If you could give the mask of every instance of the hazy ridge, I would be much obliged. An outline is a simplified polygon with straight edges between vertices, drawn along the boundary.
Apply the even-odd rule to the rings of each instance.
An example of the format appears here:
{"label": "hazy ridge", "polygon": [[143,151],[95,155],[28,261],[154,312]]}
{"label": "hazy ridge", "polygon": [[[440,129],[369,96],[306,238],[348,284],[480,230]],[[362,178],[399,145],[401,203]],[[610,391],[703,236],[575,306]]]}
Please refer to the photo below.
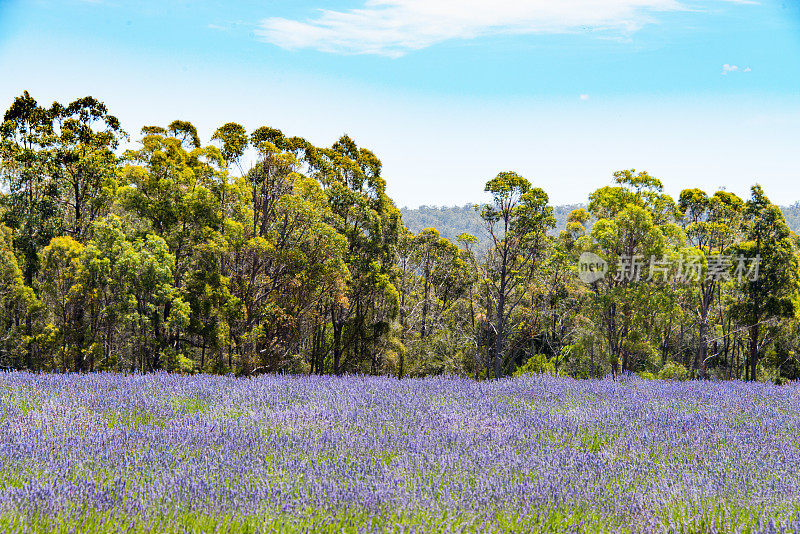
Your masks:
{"label": "hazy ridge", "polygon": [[[475,236],[479,242],[479,249],[488,249],[488,235],[478,212],[472,204],[462,206],[442,207],[424,205],[414,209],[406,208],[400,209],[405,224],[414,234],[426,228],[436,228],[442,236],[453,242],[460,233],[467,233]],[[553,206],[556,226],[552,233],[556,234],[565,228],[568,215],[572,211],[579,208],[586,208],[586,204],[572,204]],[[796,233],[800,233],[800,201],[790,206],[781,206],[782,211],[791,230]]]}

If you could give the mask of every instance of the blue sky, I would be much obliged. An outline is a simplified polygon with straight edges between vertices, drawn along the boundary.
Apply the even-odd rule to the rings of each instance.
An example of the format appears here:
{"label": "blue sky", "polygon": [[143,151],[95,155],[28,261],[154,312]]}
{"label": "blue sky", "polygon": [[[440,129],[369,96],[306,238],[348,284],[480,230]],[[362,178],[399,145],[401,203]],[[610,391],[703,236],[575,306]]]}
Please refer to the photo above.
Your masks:
{"label": "blue sky", "polygon": [[348,0],[234,1],[0,0],[0,102],[4,108],[25,89],[42,102],[65,101],[88,94],[104,100],[136,140],[139,127],[180,118],[193,121],[206,138],[221,123],[234,120],[252,128],[267,124],[326,146],[345,132],[381,157],[390,192],[400,206],[463,204],[483,200],[483,183],[501,170],[516,170],[549,193],[554,203],[582,202],[591,191],[608,183],[612,172],[623,168],[645,169],[662,180],[673,195],[685,187],[724,188],[745,195],[751,183],[760,182],[774,201],[785,204],[800,200],[800,8],[796,0]]}

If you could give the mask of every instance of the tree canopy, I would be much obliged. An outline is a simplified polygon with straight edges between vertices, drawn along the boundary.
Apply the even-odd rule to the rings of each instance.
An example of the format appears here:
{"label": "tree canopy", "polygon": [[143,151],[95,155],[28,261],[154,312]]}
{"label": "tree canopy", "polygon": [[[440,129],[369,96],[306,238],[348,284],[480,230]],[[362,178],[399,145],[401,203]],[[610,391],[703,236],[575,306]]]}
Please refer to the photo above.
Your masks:
{"label": "tree canopy", "polygon": [[[361,373],[407,376],[447,373],[489,378],[540,371],[582,377],[638,372],[644,376],[786,380],[799,378],[800,241],[781,211],[756,184],[747,200],[725,191],[683,190],[676,200],[664,193],[662,181],[646,172],[627,169],[612,173],[612,184],[595,190],[583,205],[555,208],[537,184],[511,170],[486,178],[487,204],[448,210],[399,210],[388,195],[380,158],[345,134],[328,148],[265,125],[250,131],[233,121],[219,126],[206,143],[188,120],[144,127],[129,150],[119,148],[131,137],[103,103],[91,97],[43,106],[26,92],[11,102],[0,126],[0,368],[72,372],[107,370],[256,374],[265,372],[334,374]],[[585,262],[601,269],[586,279]],[[785,209],[791,223],[796,207]]]}

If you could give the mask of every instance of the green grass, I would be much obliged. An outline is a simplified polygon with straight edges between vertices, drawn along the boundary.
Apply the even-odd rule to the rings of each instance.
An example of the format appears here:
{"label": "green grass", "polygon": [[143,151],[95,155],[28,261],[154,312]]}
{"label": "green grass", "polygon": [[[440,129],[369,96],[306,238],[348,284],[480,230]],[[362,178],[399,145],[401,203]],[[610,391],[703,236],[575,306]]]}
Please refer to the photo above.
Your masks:
{"label": "green grass", "polygon": [[9,416],[9,412],[16,412],[14,415],[20,414],[24,417],[33,412],[41,410],[41,400],[33,395],[24,392],[22,393],[13,393],[5,398],[0,398],[0,422],[4,421]]}
{"label": "green grass", "polygon": [[515,512],[498,512],[487,521],[470,514],[439,512],[412,512],[400,510],[372,513],[356,510],[347,510],[333,513],[311,510],[301,511],[291,514],[271,514],[239,516],[229,513],[217,515],[177,511],[171,514],[136,517],[96,511],[52,516],[31,514],[27,515],[0,514],[0,529],[6,532],[23,531],[31,533],[54,533],[65,534],[77,532],[89,534],[134,533],[141,534],[155,532],[174,534],[190,532],[262,533],[269,532],[294,533],[323,532],[337,533],[384,532],[407,532],[412,529],[428,533],[461,532],[564,533],[573,532],[580,526],[582,532],[608,532],[624,526],[623,518],[607,518],[581,508],[554,511],[534,519],[521,520]]}
{"label": "green grass", "polygon": [[170,399],[170,403],[175,410],[184,413],[191,415],[201,414],[209,410],[211,406],[210,402],[206,400],[194,397],[187,397],[175,396]]}
{"label": "green grass", "polygon": [[162,427],[167,423],[166,419],[157,417],[146,412],[129,410],[107,410],[101,413],[103,420],[108,424],[109,428],[116,429],[129,428],[149,428]]}

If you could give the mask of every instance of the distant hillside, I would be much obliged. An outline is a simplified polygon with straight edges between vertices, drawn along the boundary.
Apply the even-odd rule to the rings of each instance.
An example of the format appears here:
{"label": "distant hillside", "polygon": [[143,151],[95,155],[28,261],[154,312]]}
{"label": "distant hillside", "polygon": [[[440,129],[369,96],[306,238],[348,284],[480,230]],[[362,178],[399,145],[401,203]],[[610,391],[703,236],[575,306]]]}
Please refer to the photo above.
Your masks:
{"label": "distant hillside", "polygon": [[800,202],[796,202],[792,205],[787,207],[780,207],[783,213],[788,225],[790,229],[796,233],[800,234]]}
{"label": "distant hillside", "polygon": [[[478,248],[484,250],[488,249],[488,237],[483,223],[477,210],[471,204],[459,207],[445,207],[425,206],[415,209],[401,208],[404,223],[412,232],[416,233],[426,228],[436,228],[442,236],[452,241],[461,233],[467,233],[475,236],[479,241]],[[557,225],[553,232],[557,234],[566,227],[567,216],[575,209],[586,208],[586,204],[573,204],[553,207]],[[790,206],[781,208],[787,221],[788,226],[796,233],[800,233],[800,201]]]}
{"label": "distant hillside", "polygon": [[[436,228],[442,236],[452,241],[461,233],[467,233],[475,236],[479,240],[478,248],[484,250],[488,249],[488,236],[483,222],[478,212],[473,205],[467,205],[460,207],[445,207],[425,206],[415,209],[402,208],[401,211],[404,223],[412,232],[417,233],[426,228]],[[555,235],[566,227],[566,221],[570,212],[581,207],[585,208],[585,204],[574,204],[553,207],[556,220],[556,228],[552,231]]]}

